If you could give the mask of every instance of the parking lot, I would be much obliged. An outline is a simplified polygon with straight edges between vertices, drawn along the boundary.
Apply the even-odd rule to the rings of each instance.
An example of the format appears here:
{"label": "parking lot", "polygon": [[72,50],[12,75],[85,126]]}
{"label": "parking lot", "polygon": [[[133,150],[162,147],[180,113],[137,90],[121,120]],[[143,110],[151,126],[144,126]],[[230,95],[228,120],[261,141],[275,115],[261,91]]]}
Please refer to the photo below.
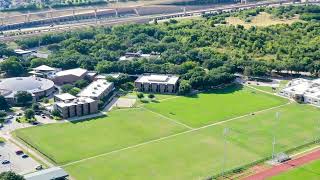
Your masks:
{"label": "parking lot", "polygon": [[[20,174],[23,174],[35,171],[35,167],[41,165],[30,157],[23,158],[22,156],[25,152],[24,153],[20,155],[16,155],[16,151],[21,149],[19,147],[9,141],[5,142],[7,143],[0,144],[0,163],[1,161],[0,168],[0,173],[5,171],[9,171],[10,170],[16,172]],[[7,164],[2,164],[3,160],[4,161],[7,160],[11,162]]]}

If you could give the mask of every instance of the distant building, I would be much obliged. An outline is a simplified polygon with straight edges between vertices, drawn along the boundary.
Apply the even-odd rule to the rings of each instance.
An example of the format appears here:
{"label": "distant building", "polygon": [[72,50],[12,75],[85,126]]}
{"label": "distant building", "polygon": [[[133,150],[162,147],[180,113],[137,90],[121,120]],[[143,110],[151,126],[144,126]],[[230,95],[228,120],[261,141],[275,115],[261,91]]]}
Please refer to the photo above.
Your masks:
{"label": "distant building", "polygon": [[153,75],[143,75],[138,78],[135,82],[135,89],[136,87],[138,91],[148,92],[159,93],[176,93],[176,92],[178,89],[178,82],[179,78],[178,76],[170,75],[157,75],[151,74]]}
{"label": "distant building", "polygon": [[82,97],[86,97],[91,98],[95,100],[99,100],[104,97],[108,95],[114,88],[114,86],[112,82],[108,82],[108,81],[103,79],[99,79],[99,80],[94,81],[81,91],[77,96]]}
{"label": "distant building", "polygon": [[125,53],[125,55],[120,57],[119,60],[121,61],[128,60],[132,60],[136,58],[146,58],[148,59],[154,57],[154,58],[159,57],[160,54],[159,53],[155,53],[153,52],[150,54],[143,54],[142,51],[137,51],[139,52],[129,52]]}
{"label": "distant building", "polygon": [[69,176],[67,172],[65,172],[62,168],[58,167],[53,167],[51,168],[46,169],[39,171],[38,171],[28,174],[24,175],[24,179],[29,180],[61,180],[67,178]]}
{"label": "distant building", "polygon": [[94,80],[98,80],[101,79],[105,80],[106,78],[110,76],[111,77],[116,78],[114,79],[120,78],[118,77],[122,74],[118,73],[112,73],[110,74],[100,74],[96,76],[95,76]]}
{"label": "distant building", "polygon": [[60,69],[50,67],[46,65],[43,65],[39,66],[35,68],[33,68],[33,71],[31,71],[28,73],[38,77],[48,78],[52,79],[56,74],[56,73],[60,71]]}
{"label": "distant building", "polygon": [[18,57],[19,56],[25,58],[29,57],[33,52],[33,51],[18,49],[14,50],[14,51]]}
{"label": "distant building", "polygon": [[55,95],[55,99],[56,101],[54,105],[53,109],[58,111],[63,118],[66,118],[77,117],[92,114],[94,114],[98,112],[98,101],[95,100],[90,98],[82,97],[75,97],[69,94],[63,94],[61,95]]}
{"label": "distant building", "polygon": [[77,69],[71,69],[58,72],[55,75],[55,77],[53,77],[53,81],[57,84],[60,85],[73,83],[77,81],[78,80],[82,79],[87,75],[88,71],[85,69],[79,68],[75,68]]}
{"label": "distant building", "polygon": [[287,87],[286,87],[279,92],[280,95],[290,98],[292,98],[301,102],[308,103],[318,106],[320,106],[320,79],[310,80],[299,78],[298,79],[294,79],[288,83]]}
{"label": "distant building", "polygon": [[0,81],[0,94],[4,96],[9,102],[14,104],[15,102],[14,95],[19,91],[24,91],[28,92],[32,95],[34,100],[36,101],[42,98],[42,97],[46,97],[51,95],[54,93],[55,89],[54,84],[51,80],[37,77],[33,77],[32,76],[28,77],[21,77],[2,79]]}

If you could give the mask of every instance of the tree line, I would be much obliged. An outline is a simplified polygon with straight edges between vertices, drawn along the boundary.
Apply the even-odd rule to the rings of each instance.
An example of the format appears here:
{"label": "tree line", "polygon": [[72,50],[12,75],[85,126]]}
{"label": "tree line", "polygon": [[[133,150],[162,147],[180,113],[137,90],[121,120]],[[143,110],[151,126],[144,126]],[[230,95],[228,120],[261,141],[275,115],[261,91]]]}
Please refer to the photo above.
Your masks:
{"label": "tree line", "polygon": [[[179,74],[184,85],[197,89],[205,89],[222,84],[234,81],[234,73],[245,73],[254,76],[268,76],[272,70],[302,71],[307,71],[318,77],[320,70],[320,24],[317,20],[297,22],[290,25],[281,24],[265,27],[252,27],[247,29],[240,25],[234,26],[221,24],[229,14],[223,14],[218,16],[209,16],[201,19],[180,21],[172,20],[163,23],[145,24],[131,24],[99,28],[88,28],[76,32],[58,33],[25,39],[16,42],[21,46],[27,48],[34,47],[40,45],[46,45],[53,53],[48,59],[36,58],[31,58],[27,61],[22,62],[15,59],[10,60],[10,66],[5,63],[0,63],[0,70],[7,71],[13,67],[27,69],[43,64],[64,69],[80,67],[104,73],[118,72],[130,74],[157,73]],[[161,54],[160,57],[148,58],[138,58],[131,61],[119,61],[119,57],[128,52],[138,52],[149,53],[155,52]],[[274,12],[284,12],[281,7],[267,10]],[[302,8],[317,9],[318,7],[310,6],[306,7],[302,6]],[[7,73],[14,75],[21,70]],[[300,10],[294,13],[306,13]],[[248,10],[249,15],[254,10]],[[311,11],[317,13],[316,9]]]}

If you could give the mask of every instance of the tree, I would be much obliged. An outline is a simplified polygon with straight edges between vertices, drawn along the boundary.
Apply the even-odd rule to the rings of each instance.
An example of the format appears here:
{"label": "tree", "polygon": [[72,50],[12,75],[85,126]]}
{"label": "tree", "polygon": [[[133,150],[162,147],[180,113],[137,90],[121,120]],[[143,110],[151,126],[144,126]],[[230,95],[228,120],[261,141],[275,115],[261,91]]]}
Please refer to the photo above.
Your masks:
{"label": "tree", "polygon": [[22,105],[23,105],[23,106],[28,104],[32,102],[33,98],[31,94],[29,92],[23,91],[18,91],[14,96],[17,104]]}
{"label": "tree", "polygon": [[32,109],[35,111],[39,111],[40,109],[40,108],[39,104],[35,103],[32,104]]}
{"label": "tree", "polygon": [[62,86],[61,85],[61,89],[63,93],[68,93],[74,86],[70,84],[66,84]]}
{"label": "tree", "polygon": [[5,120],[6,115],[7,117],[7,113],[4,111],[0,111],[0,123],[3,123]]}
{"label": "tree", "polygon": [[74,84],[76,87],[81,89],[89,85],[89,82],[87,80],[81,79],[79,80],[77,80]]}
{"label": "tree", "polygon": [[75,96],[79,93],[80,93],[81,89],[77,88],[78,87],[73,87],[71,90],[70,89],[68,93]]}
{"label": "tree", "polygon": [[35,114],[35,113],[33,109],[26,109],[25,111],[25,115],[24,115],[27,120],[30,120],[34,118]]}
{"label": "tree", "polygon": [[10,77],[15,76],[19,76],[23,74],[24,73],[24,69],[20,62],[15,58],[12,58],[12,57],[8,59],[7,60],[0,63],[0,70],[6,73],[6,75]]}
{"label": "tree", "polygon": [[144,97],[144,94],[142,92],[138,92],[137,95],[138,98],[140,99]]}
{"label": "tree", "polygon": [[178,91],[179,94],[184,95],[185,95],[191,92],[192,88],[189,82],[190,81],[184,80],[183,79],[180,83]]}
{"label": "tree", "polygon": [[51,113],[52,116],[56,117],[60,117],[61,115],[59,111],[57,110],[53,110]]}
{"label": "tree", "polygon": [[152,99],[156,97],[155,96],[154,94],[150,94],[149,93],[148,98]]}
{"label": "tree", "polygon": [[0,175],[0,180],[25,180],[23,176],[13,173],[15,172],[9,171],[7,172],[2,172]]}
{"label": "tree", "polygon": [[9,109],[9,105],[6,100],[4,96],[0,95],[0,110],[8,110]]}

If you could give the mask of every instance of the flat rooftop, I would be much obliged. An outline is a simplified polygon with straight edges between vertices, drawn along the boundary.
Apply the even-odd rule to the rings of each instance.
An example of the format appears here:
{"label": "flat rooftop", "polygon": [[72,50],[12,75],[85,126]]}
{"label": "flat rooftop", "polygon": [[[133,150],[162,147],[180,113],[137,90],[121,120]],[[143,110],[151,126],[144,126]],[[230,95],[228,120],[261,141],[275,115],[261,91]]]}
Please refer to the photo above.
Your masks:
{"label": "flat rooftop", "polygon": [[99,79],[95,81],[94,81],[81,91],[78,95],[78,96],[83,97],[88,97],[95,98],[100,96],[109,88],[113,85],[113,83],[103,79]]}
{"label": "flat rooftop", "polygon": [[62,93],[64,94],[59,94],[54,96],[62,100],[63,101],[68,101],[76,99],[77,97],[74,96],[68,93]]}
{"label": "flat rooftop", "polygon": [[58,167],[51,167],[53,168],[46,169],[32,173],[23,176],[27,180],[50,180],[60,178],[64,178],[69,176],[62,168]]}
{"label": "flat rooftop", "polygon": [[178,76],[170,75],[163,75],[153,74],[151,75],[143,75],[138,78],[135,82],[144,83],[148,83],[165,84],[174,84],[172,85],[176,84],[179,79],[179,77]]}
{"label": "flat rooftop", "polygon": [[86,69],[78,68],[74,68],[76,69],[72,69],[61,71],[56,73],[56,76],[63,76],[72,75],[80,77],[88,72],[87,71]]}
{"label": "flat rooftop", "polygon": [[76,105],[80,104],[91,103],[95,101],[96,100],[94,100],[90,98],[82,97],[80,97],[73,100],[64,102],[57,102],[56,104],[57,106],[62,108]]}

